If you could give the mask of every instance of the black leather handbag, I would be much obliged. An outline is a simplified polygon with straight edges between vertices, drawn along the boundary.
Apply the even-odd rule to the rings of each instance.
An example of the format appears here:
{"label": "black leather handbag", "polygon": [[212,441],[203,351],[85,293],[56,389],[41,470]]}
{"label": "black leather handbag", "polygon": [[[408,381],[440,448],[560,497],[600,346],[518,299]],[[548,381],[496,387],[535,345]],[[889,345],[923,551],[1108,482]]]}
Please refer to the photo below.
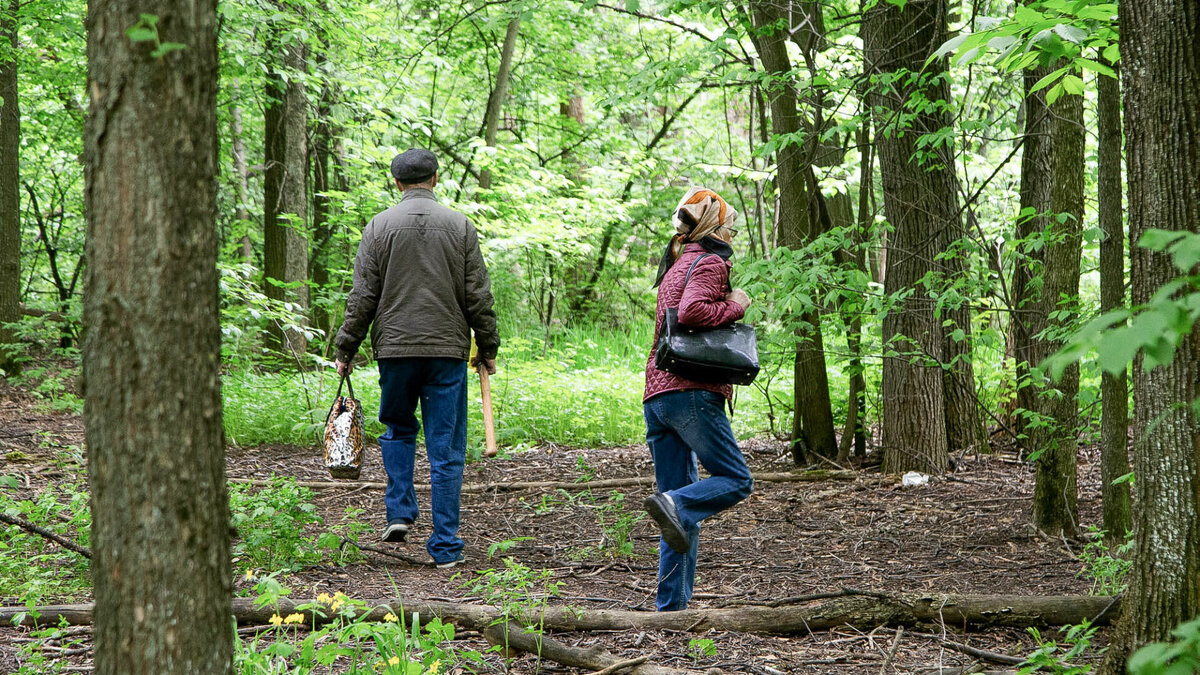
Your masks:
{"label": "black leather handbag", "polygon": [[[734,323],[717,327],[697,327],[680,324],[678,320],[678,308],[667,308],[655,353],[655,367],[685,378],[704,383],[748,385],[754,381],[760,369],[754,328],[748,324]],[[684,283],[684,290],[696,265],[709,253],[698,257],[689,268]]]}

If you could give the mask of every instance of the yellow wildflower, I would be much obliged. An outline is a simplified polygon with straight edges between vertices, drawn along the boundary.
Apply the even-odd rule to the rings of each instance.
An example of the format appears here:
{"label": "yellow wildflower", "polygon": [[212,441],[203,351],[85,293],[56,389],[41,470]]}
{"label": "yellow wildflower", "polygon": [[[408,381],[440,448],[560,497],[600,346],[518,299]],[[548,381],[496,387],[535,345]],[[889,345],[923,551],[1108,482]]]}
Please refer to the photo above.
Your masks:
{"label": "yellow wildflower", "polygon": [[400,664],[400,659],[398,656],[394,656],[387,660],[390,666],[396,666]]}
{"label": "yellow wildflower", "polygon": [[335,612],[339,610],[339,609],[344,603],[342,599],[335,597],[332,601],[330,605],[331,610]]}
{"label": "yellow wildflower", "polygon": [[246,580],[249,581],[253,579],[253,570],[247,570],[245,577]]}
{"label": "yellow wildflower", "polygon": [[279,626],[283,623],[283,619],[278,613],[274,613],[269,620],[270,623],[275,626]]}
{"label": "yellow wildflower", "polygon": [[293,613],[288,616],[284,619],[284,623],[289,624],[299,624],[303,622],[304,618],[303,614],[299,613]]}
{"label": "yellow wildflower", "polygon": [[382,619],[386,622],[391,622],[393,623],[398,621],[398,617],[394,614],[392,612],[388,612]]}
{"label": "yellow wildflower", "polygon": [[332,601],[332,597],[326,593],[322,592],[321,594],[317,596],[317,601],[323,603],[327,604]]}
{"label": "yellow wildflower", "polygon": [[427,675],[438,675],[440,670],[441,664],[440,660],[435,660],[429,667],[426,672]]}

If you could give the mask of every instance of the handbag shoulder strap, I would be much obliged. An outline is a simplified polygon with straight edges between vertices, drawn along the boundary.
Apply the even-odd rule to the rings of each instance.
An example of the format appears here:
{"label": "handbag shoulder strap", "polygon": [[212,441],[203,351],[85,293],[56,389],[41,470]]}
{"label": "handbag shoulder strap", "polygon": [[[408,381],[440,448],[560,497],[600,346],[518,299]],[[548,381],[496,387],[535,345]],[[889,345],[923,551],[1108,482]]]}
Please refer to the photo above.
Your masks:
{"label": "handbag shoulder strap", "polygon": [[700,261],[707,257],[714,255],[710,253],[704,253],[697,257],[690,266],[686,274],[684,283],[683,288],[685,289],[688,282],[693,271]]}

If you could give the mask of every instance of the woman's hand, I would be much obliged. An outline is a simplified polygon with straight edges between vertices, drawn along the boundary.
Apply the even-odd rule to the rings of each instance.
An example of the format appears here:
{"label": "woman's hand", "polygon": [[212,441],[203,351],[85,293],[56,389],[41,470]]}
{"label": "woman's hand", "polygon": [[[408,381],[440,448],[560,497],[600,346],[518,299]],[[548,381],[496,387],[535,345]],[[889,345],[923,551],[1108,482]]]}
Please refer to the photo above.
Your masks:
{"label": "woman's hand", "polygon": [[726,300],[735,302],[740,305],[744,310],[750,306],[751,302],[750,298],[741,288],[735,289],[726,295]]}

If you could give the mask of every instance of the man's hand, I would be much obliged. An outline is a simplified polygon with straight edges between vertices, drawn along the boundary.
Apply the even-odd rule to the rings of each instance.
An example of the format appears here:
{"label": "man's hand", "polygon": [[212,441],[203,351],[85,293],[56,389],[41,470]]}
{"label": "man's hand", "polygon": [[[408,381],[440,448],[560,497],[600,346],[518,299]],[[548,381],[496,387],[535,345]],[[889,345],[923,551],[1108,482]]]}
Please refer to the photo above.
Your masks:
{"label": "man's hand", "polygon": [[[496,360],[493,358],[489,359],[482,359],[482,363],[486,368],[489,375],[493,375],[497,373]],[[471,359],[469,365],[474,370],[478,370],[481,360],[477,355]]]}
{"label": "man's hand", "polygon": [[749,307],[751,303],[751,301],[747,294],[741,289],[735,289],[726,295],[726,300],[735,302],[742,306],[743,310]]}
{"label": "man's hand", "polygon": [[348,376],[353,371],[353,364],[339,360],[334,362],[339,376],[344,377]]}

